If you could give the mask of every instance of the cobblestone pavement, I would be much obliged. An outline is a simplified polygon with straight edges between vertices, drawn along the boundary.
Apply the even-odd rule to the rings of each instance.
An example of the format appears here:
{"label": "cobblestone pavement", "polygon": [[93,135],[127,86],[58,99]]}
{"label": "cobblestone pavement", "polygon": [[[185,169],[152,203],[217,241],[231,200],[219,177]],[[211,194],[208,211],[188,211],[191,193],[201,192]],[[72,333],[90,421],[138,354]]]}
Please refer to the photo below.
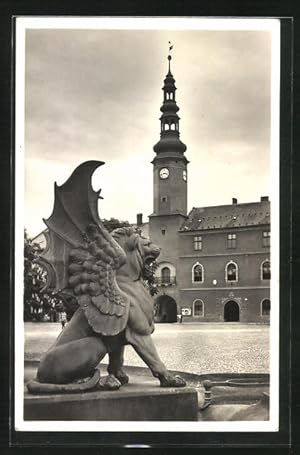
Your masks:
{"label": "cobblestone pavement", "polygon": [[[256,324],[228,323],[183,323],[181,324],[157,324],[153,337],[156,346],[161,358],[166,364],[168,369],[188,372],[197,374],[210,373],[269,373],[269,326]],[[40,355],[50,347],[61,330],[60,324],[52,323],[25,323],[25,359],[39,359]],[[125,351],[125,365],[140,366],[146,366],[129,345]],[[103,362],[107,361],[106,357]]]}

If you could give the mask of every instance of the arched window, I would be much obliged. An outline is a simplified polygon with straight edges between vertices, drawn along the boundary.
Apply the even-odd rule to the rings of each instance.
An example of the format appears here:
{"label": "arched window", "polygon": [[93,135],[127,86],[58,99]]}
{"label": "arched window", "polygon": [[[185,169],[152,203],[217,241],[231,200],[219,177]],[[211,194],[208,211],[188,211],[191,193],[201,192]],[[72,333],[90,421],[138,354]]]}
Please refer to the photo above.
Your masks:
{"label": "arched window", "polygon": [[[160,285],[165,286],[175,285],[176,283],[176,269],[174,265],[170,263],[166,262],[161,262],[157,267],[155,271],[154,279],[156,284],[160,286]],[[162,235],[166,235],[166,229],[163,225],[161,229]]]}
{"label": "arched window", "polygon": [[165,123],[164,128],[165,130],[169,130],[169,124],[167,123]]}
{"label": "arched window", "polygon": [[271,278],[271,265],[269,260],[265,260],[261,265],[261,279],[264,280],[270,280]]}
{"label": "arched window", "polygon": [[264,231],[263,234],[263,246],[265,247],[269,247],[270,245],[270,239],[271,241],[270,235],[271,235],[270,231]]}
{"label": "arched window", "polygon": [[162,268],[161,272],[161,276],[162,284],[169,284],[170,282],[170,269],[167,267],[163,267],[165,268]]}
{"label": "arched window", "polygon": [[172,123],[171,126],[171,130],[175,130],[175,123]]}
{"label": "arched window", "polygon": [[203,282],[204,280],[204,270],[202,265],[198,263],[197,263],[193,266],[192,271],[192,282]]}
{"label": "arched window", "polygon": [[225,281],[231,282],[235,282],[238,281],[238,269],[237,264],[231,261],[231,262],[228,263],[225,268]]}
{"label": "arched window", "polygon": [[202,300],[198,299],[193,302],[193,316],[203,317],[204,315],[204,304]]}
{"label": "arched window", "polygon": [[261,303],[261,315],[264,316],[269,316],[270,314],[270,300],[268,299],[264,299]]}

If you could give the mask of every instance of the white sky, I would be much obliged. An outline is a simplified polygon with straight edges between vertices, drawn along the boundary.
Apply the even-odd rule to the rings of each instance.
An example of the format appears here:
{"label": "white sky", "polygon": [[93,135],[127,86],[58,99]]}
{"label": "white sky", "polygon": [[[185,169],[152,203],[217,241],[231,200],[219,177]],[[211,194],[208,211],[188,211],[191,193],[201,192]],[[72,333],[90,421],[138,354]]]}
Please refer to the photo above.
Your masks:
{"label": "white sky", "polygon": [[102,188],[103,199],[98,206],[101,218],[115,217],[134,222],[137,213],[143,212],[145,222],[152,211],[152,173],[153,145],[159,140],[160,126],[159,122],[163,80],[167,72],[168,40],[174,44],[171,69],[176,81],[180,121],[180,138],[187,146],[186,156],[190,162],[188,169],[188,208],[231,203],[231,197],[237,197],[239,202],[259,201],[261,195],[270,195],[270,123],[271,31],[161,30],[66,30],[32,29],[26,31],[25,78],[25,226],[31,236],[35,236],[45,227],[42,219],[50,216],[53,206],[53,186],[55,180],[60,185],[68,178],[76,166],[84,161],[98,159],[107,163],[95,172],[94,189]]}

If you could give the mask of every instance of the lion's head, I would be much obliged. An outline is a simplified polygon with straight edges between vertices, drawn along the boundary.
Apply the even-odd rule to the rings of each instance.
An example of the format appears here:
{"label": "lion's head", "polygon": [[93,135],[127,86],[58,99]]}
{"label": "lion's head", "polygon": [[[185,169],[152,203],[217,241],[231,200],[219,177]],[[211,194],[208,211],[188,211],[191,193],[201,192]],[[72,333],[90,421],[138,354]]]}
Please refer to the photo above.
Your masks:
{"label": "lion's head", "polygon": [[125,227],[121,228],[117,228],[111,233],[113,237],[125,251],[127,258],[127,266],[129,270],[130,277],[135,281],[142,279],[146,280],[153,276],[156,265],[156,260],[160,253],[160,248],[154,244],[149,239],[142,236],[134,229],[130,227]]}

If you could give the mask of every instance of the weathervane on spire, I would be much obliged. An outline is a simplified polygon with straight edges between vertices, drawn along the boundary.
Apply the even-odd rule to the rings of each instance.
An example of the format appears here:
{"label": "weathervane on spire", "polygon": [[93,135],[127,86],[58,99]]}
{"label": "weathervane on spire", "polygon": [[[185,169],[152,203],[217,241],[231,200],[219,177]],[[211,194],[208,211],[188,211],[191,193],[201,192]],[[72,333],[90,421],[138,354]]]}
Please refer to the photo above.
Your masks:
{"label": "weathervane on spire", "polygon": [[172,57],[171,56],[171,52],[173,48],[173,44],[169,41],[168,40],[169,46],[169,53],[168,57],[169,63],[169,73],[170,71],[170,62]]}

